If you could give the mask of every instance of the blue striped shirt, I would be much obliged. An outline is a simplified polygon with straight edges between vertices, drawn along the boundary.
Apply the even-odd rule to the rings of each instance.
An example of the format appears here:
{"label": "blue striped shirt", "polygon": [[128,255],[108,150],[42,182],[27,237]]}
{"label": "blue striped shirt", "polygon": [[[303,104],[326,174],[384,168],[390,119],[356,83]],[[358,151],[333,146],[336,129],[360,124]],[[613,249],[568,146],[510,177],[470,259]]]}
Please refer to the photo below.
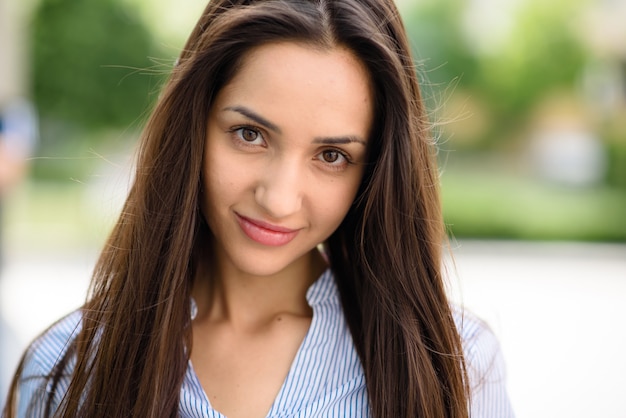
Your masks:
{"label": "blue striped shirt", "polygon": [[[300,417],[368,417],[370,413],[363,369],[355,349],[341,306],[339,294],[331,271],[327,270],[307,291],[307,301],[314,311],[310,328],[297,353],[290,370],[267,416],[273,418]],[[513,415],[505,387],[504,364],[498,343],[494,335],[482,321],[457,309],[454,316],[462,338],[472,388],[471,405],[471,417],[476,418],[507,418]],[[55,364],[65,351],[68,343],[77,333],[80,326],[81,315],[78,310],[63,319],[32,344],[28,352],[19,387],[18,416],[32,418],[43,417],[47,394],[51,389],[45,376],[49,375]],[[189,362],[181,389],[179,408],[181,418],[225,418],[213,408]],[[69,378],[63,377],[59,383],[52,402],[53,408],[57,408],[69,384]]]}

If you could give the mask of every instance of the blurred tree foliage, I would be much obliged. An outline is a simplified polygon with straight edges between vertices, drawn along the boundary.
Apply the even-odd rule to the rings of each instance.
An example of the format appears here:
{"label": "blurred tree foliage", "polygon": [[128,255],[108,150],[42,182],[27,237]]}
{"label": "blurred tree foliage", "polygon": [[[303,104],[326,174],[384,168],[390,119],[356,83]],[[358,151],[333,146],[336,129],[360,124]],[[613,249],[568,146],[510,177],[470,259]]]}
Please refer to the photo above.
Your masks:
{"label": "blurred tree foliage", "polygon": [[407,28],[427,84],[430,88],[435,108],[445,105],[449,95],[458,90],[482,104],[488,115],[487,130],[469,143],[483,147],[497,147],[524,124],[534,108],[541,99],[557,89],[575,89],[583,71],[588,55],[582,39],[575,26],[582,1],[556,0],[548,2],[541,0],[528,0],[521,2],[507,37],[498,41],[498,51],[486,53],[472,43],[473,37],[466,21],[469,2],[465,0],[422,0],[406,13]]}
{"label": "blurred tree foliage", "polygon": [[[624,113],[594,117],[592,101],[583,87],[594,53],[584,37],[590,35],[581,23],[590,4],[589,0],[527,0],[503,3],[515,6],[512,16],[502,16],[499,2],[463,0],[414,0],[410,8],[404,10],[406,26],[416,57],[424,95],[443,151],[440,155],[444,169],[443,182],[444,217],[457,237],[619,241],[626,241],[624,214],[626,202],[626,151]],[[563,122],[577,129],[591,129],[602,142],[608,159],[605,183],[584,187],[566,187],[546,181],[534,172],[530,155],[532,141],[541,130]]]}
{"label": "blurred tree foliage", "polygon": [[[32,46],[33,96],[41,118],[41,140],[40,155],[47,157],[55,155],[70,157],[67,150],[88,149],[104,137],[100,133],[106,130],[129,128],[148,108],[159,79],[150,74],[152,64],[149,57],[158,54],[152,42],[150,33],[137,14],[128,4],[113,0],[99,0],[94,2],[70,0],[40,0],[33,17],[32,28]],[[54,177],[58,174],[64,177],[63,165],[57,161],[44,159],[35,162],[35,175],[42,177]]]}
{"label": "blurred tree foliage", "polygon": [[406,28],[422,71],[423,84],[438,89],[444,89],[451,83],[458,79],[461,85],[477,85],[478,58],[467,42],[462,23],[467,0],[424,0],[418,2],[409,12],[405,13]]}

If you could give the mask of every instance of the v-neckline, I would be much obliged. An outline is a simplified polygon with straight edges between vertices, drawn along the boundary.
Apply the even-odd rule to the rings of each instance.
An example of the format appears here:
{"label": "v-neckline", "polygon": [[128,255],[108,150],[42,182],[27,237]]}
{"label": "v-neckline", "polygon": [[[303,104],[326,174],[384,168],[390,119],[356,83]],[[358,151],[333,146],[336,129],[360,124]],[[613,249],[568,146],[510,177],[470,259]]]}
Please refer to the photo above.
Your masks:
{"label": "v-neckline", "polygon": [[[304,353],[310,348],[312,336],[317,335],[316,331],[319,321],[319,317],[318,306],[319,302],[314,295],[318,287],[322,286],[322,282],[332,276],[329,269],[326,269],[315,282],[312,283],[307,292],[307,301],[312,309],[312,316],[310,325],[293,359],[288,372],[267,413],[264,418],[269,418],[275,415],[294,404],[297,400],[293,398],[293,392],[286,393],[288,388],[292,388],[300,364],[302,364]],[[220,418],[227,418],[227,416],[214,408],[195,371],[190,358],[188,364],[190,377],[192,385],[200,391],[210,411],[216,416]]]}

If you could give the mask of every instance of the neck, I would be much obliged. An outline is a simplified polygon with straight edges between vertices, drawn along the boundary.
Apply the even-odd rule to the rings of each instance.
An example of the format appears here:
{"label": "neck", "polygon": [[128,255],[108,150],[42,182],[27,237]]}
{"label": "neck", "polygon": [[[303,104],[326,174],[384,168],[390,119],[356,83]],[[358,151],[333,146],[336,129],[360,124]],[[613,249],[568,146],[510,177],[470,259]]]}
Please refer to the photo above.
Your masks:
{"label": "neck", "polygon": [[193,295],[198,306],[198,315],[195,320],[226,323],[238,328],[245,329],[257,328],[269,323],[282,315],[292,315],[300,317],[312,317],[312,311],[306,299],[306,293],[311,284],[316,280],[326,267],[326,262],[315,248],[309,253],[279,272],[270,276],[255,276],[238,270],[232,264],[216,261],[210,267],[201,263],[198,269],[193,291]]}

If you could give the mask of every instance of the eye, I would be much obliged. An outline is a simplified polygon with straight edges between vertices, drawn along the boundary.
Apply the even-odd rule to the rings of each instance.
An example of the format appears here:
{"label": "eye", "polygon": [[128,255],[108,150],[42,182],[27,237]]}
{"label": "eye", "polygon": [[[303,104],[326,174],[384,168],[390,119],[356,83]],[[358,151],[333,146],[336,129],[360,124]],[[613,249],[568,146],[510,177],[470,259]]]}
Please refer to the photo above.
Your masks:
{"label": "eye", "polygon": [[257,138],[261,137],[259,132],[249,128],[241,128],[238,130],[240,138],[247,142],[253,142],[258,139]]}
{"label": "eye", "polygon": [[245,145],[264,145],[265,142],[263,136],[260,131],[251,127],[238,127],[231,130],[234,135],[235,139],[239,141]]}
{"label": "eye", "polygon": [[341,153],[335,150],[326,150],[321,153],[322,158],[325,162],[330,163],[334,163],[342,157]]}
{"label": "eye", "polygon": [[335,169],[342,169],[346,167],[351,162],[348,157],[345,153],[339,150],[335,149],[327,149],[320,152],[317,156],[318,159],[327,165]]}

